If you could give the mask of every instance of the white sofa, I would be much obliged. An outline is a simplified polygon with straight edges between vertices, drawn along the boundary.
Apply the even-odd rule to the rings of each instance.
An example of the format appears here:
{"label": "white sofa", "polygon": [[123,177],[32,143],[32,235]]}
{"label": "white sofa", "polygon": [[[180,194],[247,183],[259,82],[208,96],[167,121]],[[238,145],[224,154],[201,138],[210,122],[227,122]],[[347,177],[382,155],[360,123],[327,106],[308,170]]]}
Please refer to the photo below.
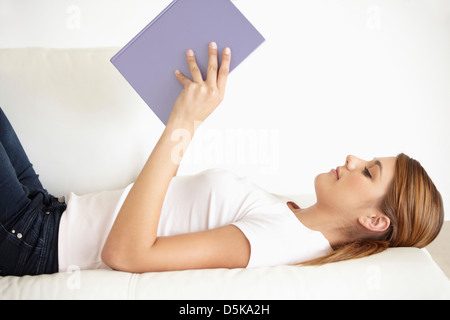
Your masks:
{"label": "white sofa", "polygon": [[315,267],[282,266],[269,268],[245,269],[219,269],[137,274],[101,270],[91,271],[76,271],[52,275],[17,277],[7,277],[0,280],[0,290],[2,299],[184,299],[263,300],[284,299],[450,299],[447,278],[427,254],[419,249],[402,249],[393,249],[373,257]]}
{"label": "white sofa", "polygon": [[[108,61],[120,48],[53,49],[33,48],[12,49],[0,49],[0,104],[12,122],[46,188],[55,195],[59,196],[71,191],[82,193],[123,187],[135,178],[164,127]],[[367,258],[315,267],[280,266],[271,268],[196,270],[189,271],[136,274],[100,270],[92,271],[69,270],[65,273],[50,275],[0,278],[0,299],[336,299],[450,299],[450,285],[448,279],[426,251],[412,248],[398,248]],[[297,195],[300,204],[307,198]]]}

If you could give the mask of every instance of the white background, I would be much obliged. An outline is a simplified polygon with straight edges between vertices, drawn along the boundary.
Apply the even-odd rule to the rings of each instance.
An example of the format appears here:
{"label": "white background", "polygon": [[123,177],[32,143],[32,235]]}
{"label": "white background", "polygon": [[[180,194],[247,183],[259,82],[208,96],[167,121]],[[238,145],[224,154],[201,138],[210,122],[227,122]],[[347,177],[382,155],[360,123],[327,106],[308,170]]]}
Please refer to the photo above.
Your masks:
{"label": "white background", "polygon": [[[366,159],[382,156],[389,156],[404,152],[420,161],[435,182],[446,203],[450,203],[450,38],[450,0],[321,0],[235,0],[234,3],[266,38],[266,42],[231,74],[225,101],[208,120],[186,155],[179,173],[192,173],[210,167],[227,167],[254,180],[272,192],[284,194],[313,194],[313,179],[318,174],[344,164],[346,155],[353,154]],[[172,1],[165,0],[0,0],[0,47],[48,47],[55,48],[123,46]]]}

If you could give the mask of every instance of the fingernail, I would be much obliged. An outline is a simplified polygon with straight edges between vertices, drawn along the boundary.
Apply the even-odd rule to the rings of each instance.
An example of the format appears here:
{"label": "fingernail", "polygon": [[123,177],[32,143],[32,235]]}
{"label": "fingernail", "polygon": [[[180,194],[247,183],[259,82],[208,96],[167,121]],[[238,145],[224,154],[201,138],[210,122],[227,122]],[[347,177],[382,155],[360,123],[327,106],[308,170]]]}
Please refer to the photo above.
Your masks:
{"label": "fingernail", "polygon": [[180,71],[179,70],[175,70],[175,74],[178,75],[180,74]]}
{"label": "fingernail", "polygon": [[230,54],[231,53],[231,49],[228,47],[226,48],[225,49],[225,54]]}
{"label": "fingernail", "polygon": [[211,49],[217,49],[217,44],[215,42],[211,42]]}
{"label": "fingernail", "polygon": [[190,57],[194,56],[194,54],[193,50],[189,49],[187,52],[188,56],[192,56]]}

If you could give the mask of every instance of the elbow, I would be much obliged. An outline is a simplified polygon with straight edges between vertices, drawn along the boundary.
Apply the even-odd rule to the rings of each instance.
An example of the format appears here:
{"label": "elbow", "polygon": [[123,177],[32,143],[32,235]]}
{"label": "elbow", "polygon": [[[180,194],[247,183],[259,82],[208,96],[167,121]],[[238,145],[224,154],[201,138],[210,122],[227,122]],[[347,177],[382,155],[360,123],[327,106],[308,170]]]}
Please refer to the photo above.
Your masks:
{"label": "elbow", "polygon": [[114,270],[125,272],[134,273],[140,273],[156,271],[152,266],[152,264],[148,265],[148,259],[144,259],[150,256],[150,250],[138,250],[135,248],[126,248],[118,246],[110,245],[106,244],[103,249],[101,255],[102,262]]}
{"label": "elbow", "polygon": [[137,260],[130,257],[130,253],[115,247],[111,245],[105,245],[102,251],[101,255],[101,259],[103,263],[114,270],[126,272],[136,272],[132,263],[132,262]]}
{"label": "elbow", "polygon": [[103,249],[101,255],[101,261],[109,267],[115,270],[120,270],[121,261],[123,260],[120,256],[117,250],[114,250],[111,245],[105,245]]}

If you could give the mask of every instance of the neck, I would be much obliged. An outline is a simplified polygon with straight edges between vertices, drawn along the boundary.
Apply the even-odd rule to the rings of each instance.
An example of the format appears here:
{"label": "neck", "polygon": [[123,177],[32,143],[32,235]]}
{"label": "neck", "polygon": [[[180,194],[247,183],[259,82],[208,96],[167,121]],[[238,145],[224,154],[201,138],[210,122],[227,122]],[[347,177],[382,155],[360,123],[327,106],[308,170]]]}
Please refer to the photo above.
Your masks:
{"label": "neck", "polygon": [[333,247],[343,242],[351,241],[348,234],[345,230],[349,229],[345,227],[349,224],[342,218],[342,216],[332,212],[322,207],[316,203],[316,204],[310,207],[304,209],[287,204],[299,220],[303,225],[312,230],[321,232],[331,245]]}

